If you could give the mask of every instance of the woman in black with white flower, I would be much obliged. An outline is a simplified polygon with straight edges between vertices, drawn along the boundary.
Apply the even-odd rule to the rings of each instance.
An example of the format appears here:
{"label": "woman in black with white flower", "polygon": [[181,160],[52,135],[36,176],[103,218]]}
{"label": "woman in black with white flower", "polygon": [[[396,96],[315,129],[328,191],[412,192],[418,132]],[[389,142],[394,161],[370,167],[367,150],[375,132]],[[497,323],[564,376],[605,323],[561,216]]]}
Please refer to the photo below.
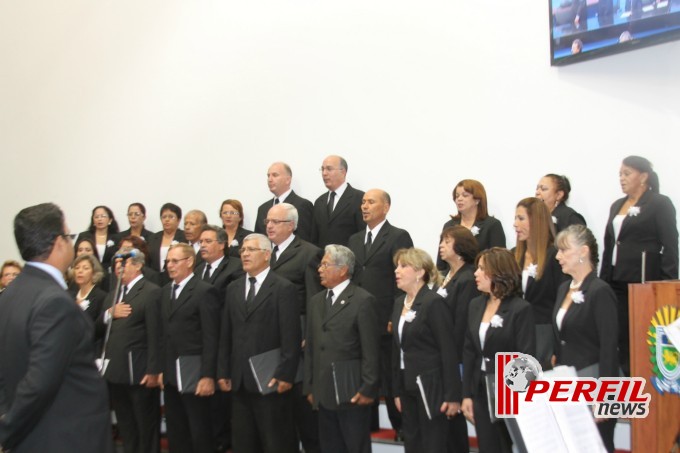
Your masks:
{"label": "woman in black with white flower", "polygon": [[536,187],[535,196],[543,201],[549,209],[556,232],[558,233],[568,226],[574,224],[587,225],[584,217],[566,204],[571,190],[571,186],[569,180],[566,176],[554,174],[548,174],[541,178]]}
{"label": "woman in black with white flower", "polygon": [[[76,284],[69,289],[75,301],[87,316],[94,322],[95,322],[101,313],[104,301],[108,293],[96,286],[101,282],[105,275],[102,267],[94,255],[90,254],[83,254],[75,259],[69,271],[70,280]],[[101,352],[101,341],[104,331],[98,328],[95,333],[94,343],[95,342],[97,353]]]}
{"label": "woman in black with white flower", "polygon": [[227,199],[222,202],[220,210],[220,214],[228,239],[225,247],[225,255],[240,258],[239,250],[242,243],[246,236],[254,232],[243,228],[244,220],[244,211],[242,203],[238,200],[234,199]]}
{"label": "woman in black with white flower", "polygon": [[600,277],[610,284],[618,299],[619,329],[619,358],[625,374],[629,375],[628,284],[641,282],[644,267],[645,281],[678,279],[678,233],[676,221],[676,211],[669,197],[660,194],[659,179],[650,162],[643,157],[629,156],[623,160],[619,174],[621,188],[626,196],[616,201],[612,204],[605,232],[603,256]]}
{"label": "woman in black with white flower", "polygon": [[[506,247],[506,239],[501,222],[488,214],[486,192],[484,187],[479,181],[471,179],[464,179],[457,184],[453,192],[453,199],[457,209],[457,214],[444,224],[443,229],[457,225],[461,225],[471,231],[477,241],[480,251],[492,247]],[[448,270],[447,264],[443,260],[437,259],[437,267],[442,271]]]}
{"label": "woman in black with white flower", "polygon": [[567,278],[562,272],[555,258],[557,250],[554,246],[554,228],[549,211],[545,204],[539,198],[529,197],[520,201],[516,208],[514,226],[517,236],[517,244],[514,250],[516,260],[522,272],[522,286],[523,296],[532,306],[536,325],[537,345],[536,357],[544,368],[548,367],[553,351],[552,323],[551,318],[558,287]]}
{"label": "woman in black with white flower", "polygon": [[[597,277],[595,271],[598,261],[598,252],[597,243],[591,231],[582,225],[572,225],[563,230],[557,237],[556,242],[558,249],[557,259],[564,273],[572,278],[560,286],[553,314],[553,327],[556,339],[555,360],[556,364],[574,366],[582,377],[618,376],[618,326],[616,320],[616,296],[608,284]],[[616,419],[597,419],[597,425],[604,444],[609,452],[615,451],[613,439]]]}
{"label": "woman in black with white flower", "polygon": [[102,265],[105,270],[109,269],[111,264],[111,260],[117,249],[115,242],[116,236],[119,232],[119,228],[112,210],[106,206],[97,206],[92,210],[91,222],[87,230],[78,235],[78,242],[82,239],[88,238],[94,243],[95,247],[94,253]]}
{"label": "woman in black with white flower", "polygon": [[490,418],[489,405],[487,398],[486,375],[495,376],[495,353],[500,352],[517,352],[531,355],[535,355],[536,342],[533,313],[530,304],[521,298],[521,283],[520,270],[513,256],[508,250],[500,248],[492,248],[478,254],[475,275],[478,290],[484,294],[472,300],[469,307],[463,362],[463,394],[462,411],[465,417],[475,425],[480,453],[511,452],[511,441],[506,427],[502,419],[492,423]]}
{"label": "woman in black with white flower", "polygon": [[[402,414],[402,431],[406,452],[420,453],[424,452],[441,453],[446,451],[448,428],[447,418],[455,417],[460,413],[461,383],[453,336],[453,324],[444,299],[427,287],[429,283],[439,283],[440,276],[430,256],[422,250],[414,248],[398,250],[394,256],[396,284],[405,294],[396,299],[391,319],[392,325],[397,327],[393,329],[393,376],[395,405]],[[441,400],[436,402],[436,407],[431,408],[429,417],[416,381],[421,376],[430,376],[437,380],[442,391]]]}

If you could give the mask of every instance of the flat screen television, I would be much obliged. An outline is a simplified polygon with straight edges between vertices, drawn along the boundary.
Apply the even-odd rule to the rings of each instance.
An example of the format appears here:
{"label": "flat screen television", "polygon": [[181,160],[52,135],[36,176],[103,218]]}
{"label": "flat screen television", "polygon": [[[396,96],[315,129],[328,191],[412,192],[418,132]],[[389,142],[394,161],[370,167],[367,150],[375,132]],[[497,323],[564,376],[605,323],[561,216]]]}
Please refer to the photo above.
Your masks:
{"label": "flat screen television", "polygon": [[569,64],[674,40],[680,39],[680,0],[550,0],[551,65],[556,66]]}

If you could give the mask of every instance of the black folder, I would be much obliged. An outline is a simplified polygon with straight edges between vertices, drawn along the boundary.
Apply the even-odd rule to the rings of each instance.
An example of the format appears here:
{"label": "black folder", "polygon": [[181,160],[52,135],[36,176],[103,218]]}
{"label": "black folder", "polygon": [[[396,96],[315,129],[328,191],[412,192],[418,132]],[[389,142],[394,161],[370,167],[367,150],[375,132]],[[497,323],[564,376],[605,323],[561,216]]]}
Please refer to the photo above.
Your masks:
{"label": "black folder", "polygon": [[361,386],[361,359],[355,359],[353,360],[341,361],[332,363],[332,370],[336,400],[337,405],[349,403],[359,390]]}
{"label": "black folder", "polygon": [[416,383],[419,389],[422,403],[423,403],[429,420],[431,420],[436,416],[441,414],[440,410],[441,406],[444,401],[444,394],[442,378],[442,373],[440,369],[434,369],[421,374],[416,377]]}
{"label": "black folder", "polygon": [[276,391],[278,386],[267,387],[273,377],[280,362],[281,358],[280,347],[272,350],[253,356],[249,358],[249,364],[259,391],[262,395],[266,395]]}
{"label": "black folder", "polygon": [[196,392],[197,385],[201,377],[201,355],[188,355],[186,356],[180,356],[176,361],[176,370],[178,390],[182,393],[190,393],[192,394]]}
{"label": "black folder", "polygon": [[128,365],[130,385],[140,385],[140,383],[146,374],[147,366],[147,350],[143,349],[137,349],[128,351]]}

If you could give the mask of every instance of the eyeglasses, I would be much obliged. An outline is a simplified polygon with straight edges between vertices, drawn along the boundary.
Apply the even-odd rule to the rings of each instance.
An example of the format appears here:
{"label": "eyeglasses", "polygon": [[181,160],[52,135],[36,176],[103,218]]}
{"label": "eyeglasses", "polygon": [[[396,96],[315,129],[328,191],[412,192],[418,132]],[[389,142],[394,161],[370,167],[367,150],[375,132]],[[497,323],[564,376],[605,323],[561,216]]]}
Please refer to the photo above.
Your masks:
{"label": "eyeglasses", "polygon": [[93,216],[93,219],[104,219],[109,217],[108,214],[97,214]]}
{"label": "eyeglasses", "polygon": [[320,172],[325,172],[323,171],[331,172],[339,169],[338,167],[326,166],[321,166],[319,169]]}
{"label": "eyeglasses", "polygon": [[326,269],[329,267],[343,267],[344,265],[329,263],[320,263],[318,267],[320,269]]}
{"label": "eyeglasses", "polygon": [[74,241],[77,235],[76,234],[66,233],[62,233],[64,234],[60,234],[60,236],[67,240],[71,239],[69,240]]}
{"label": "eyeglasses", "polygon": [[240,213],[237,211],[222,211],[221,215],[228,215],[235,216],[239,215],[240,217]]}
{"label": "eyeglasses", "polygon": [[239,253],[241,254],[248,253],[253,253],[257,251],[267,251],[267,249],[258,248],[252,247],[243,247],[239,249]]}
{"label": "eyeglasses", "polygon": [[130,212],[126,215],[129,217],[134,217],[134,218],[143,216],[144,215],[140,212]]}
{"label": "eyeglasses", "polygon": [[291,220],[286,220],[268,219],[264,219],[263,222],[266,227],[269,223],[271,223],[276,226],[277,226],[282,223],[288,223],[293,221]]}
{"label": "eyeglasses", "polygon": [[189,257],[184,257],[186,258],[178,259],[173,259],[165,260],[166,267],[169,264],[177,265],[180,262],[189,259]]}

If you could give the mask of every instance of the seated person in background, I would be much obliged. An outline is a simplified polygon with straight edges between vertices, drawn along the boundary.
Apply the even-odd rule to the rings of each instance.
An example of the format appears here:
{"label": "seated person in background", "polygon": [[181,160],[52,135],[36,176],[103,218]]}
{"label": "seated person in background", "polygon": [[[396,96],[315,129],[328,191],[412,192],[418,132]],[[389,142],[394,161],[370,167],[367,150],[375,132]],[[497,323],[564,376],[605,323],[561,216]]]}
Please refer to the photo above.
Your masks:
{"label": "seated person in background", "polygon": [[22,270],[22,266],[17,261],[13,260],[8,260],[3,263],[0,274],[0,292],[4,291],[8,284],[12,282],[19,274]]}

